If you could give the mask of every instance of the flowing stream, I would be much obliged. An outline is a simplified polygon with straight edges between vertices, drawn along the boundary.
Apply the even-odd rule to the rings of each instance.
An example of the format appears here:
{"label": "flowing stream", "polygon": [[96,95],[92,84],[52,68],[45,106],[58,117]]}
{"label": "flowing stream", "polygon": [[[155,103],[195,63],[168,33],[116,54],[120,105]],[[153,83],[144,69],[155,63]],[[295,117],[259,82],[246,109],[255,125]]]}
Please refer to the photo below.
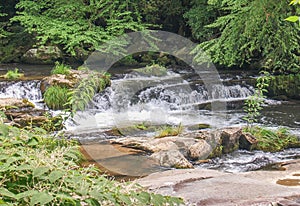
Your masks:
{"label": "flowing stream", "polygon": [[[242,107],[244,101],[247,97],[253,93],[253,88],[249,83],[249,75],[239,71],[230,74],[226,71],[221,75],[222,85],[212,85],[209,91],[200,79],[183,73],[185,72],[180,73],[169,70],[166,76],[160,77],[142,75],[135,72],[125,73],[118,71],[112,71],[113,75],[112,85],[102,92],[94,96],[93,100],[86,111],[78,113],[73,120],[66,121],[67,129],[75,138],[84,141],[101,141],[117,137],[106,135],[102,132],[117,127],[124,133],[127,131],[121,129],[138,124],[145,123],[153,125],[177,125],[181,124],[186,128],[192,125],[199,124],[209,124],[212,128],[246,125],[242,118],[244,114]],[[287,159],[299,158],[300,154],[300,149],[291,149],[278,153],[266,153],[258,151],[249,152],[247,151],[237,151],[231,154],[225,155],[221,158],[214,159],[207,163],[201,165],[198,167],[213,168],[233,172],[245,171],[258,169],[270,164]],[[300,101],[288,101],[284,102],[272,100],[266,100],[266,104],[259,123],[263,123],[270,127],[286,126],[290,128],[293,133],[300,136]],[[42,101],[42,95],[40,91],[40,80],[28,80],[24,81],[4,81],[0,82],[0,98],[9,97],[26,98],[33,102],[38,108],[46,108]],[[222,110],[212,108],[212,104],[226,105]],[[42,75],[49,75],[49,70],[45,70],[46,72]],[[142,134],[151,136],[154,132]]]}

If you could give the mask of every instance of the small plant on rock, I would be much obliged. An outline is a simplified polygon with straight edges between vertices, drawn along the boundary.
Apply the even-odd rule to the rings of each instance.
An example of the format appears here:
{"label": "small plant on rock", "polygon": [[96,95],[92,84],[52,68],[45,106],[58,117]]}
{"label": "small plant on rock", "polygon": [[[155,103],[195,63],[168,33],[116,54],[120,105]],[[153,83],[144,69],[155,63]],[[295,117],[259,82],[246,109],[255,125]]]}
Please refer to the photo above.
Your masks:
{"label": "small plant on rock", "polygon": [[55,67],[52,69],[51,74],[61,74],[66,75],[70,74],[70,71],[71,67],[63,64],[64,63],[55,62]]}
{"label": "small plant on rock", "polygon": [[168,136],[176,136],[182,133],[183,129],[183,128],[182,124],[177,125],[179,126],[168,126],[170,125],[165,126],[160,130],[159,131],[158,136],[157,134],[156,138],[160,138]]}
{"label": "small plant on rock", "polygon": [[44,96],[44,101],[49,108],[55,110],[66,109],[68,108],[67,101],[68,103],[69,93],[69,89],[65,87],[55,86],[51,86],[45,91]]}
{"label": "small plant on rock", "polygon": [[13,80],[18,79],[24,76],[24,74],[20,73],[19,72],[18,68],[15,68],[15,70],[9,70],[4,76],[5,79]]}

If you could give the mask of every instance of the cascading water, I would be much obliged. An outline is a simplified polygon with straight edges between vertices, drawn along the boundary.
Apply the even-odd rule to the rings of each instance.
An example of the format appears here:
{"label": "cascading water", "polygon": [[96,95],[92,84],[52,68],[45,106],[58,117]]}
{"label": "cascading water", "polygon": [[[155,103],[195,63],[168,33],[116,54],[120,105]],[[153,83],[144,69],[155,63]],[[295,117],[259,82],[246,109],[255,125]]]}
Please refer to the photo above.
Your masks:
{"label": "cascading water", "polygon": [[44,108],[44,104],[42,103],[43,99],[42,94],[40,90],[40,83],[42,83],[38,80],[32,80],[28,81],[0,81],[0,97],[3,98],[14,98],[27,99],[32,102],[34,103],[37,108]]}
{"label": "cascading water", "polygon": [[206,123],[215,126],[224,125],[229,126],[232,122],[225,118],[221,119],[219,115],[210,110],[209,104],[215,101],[220,102],[233,102],[243,100],[253,93],[253,88],[248,85],[231,85],[227,86],[221,85],[213,85],[210,93],[206,88],[198,79],[196,82],[185,80],[178,74],[169,71],[166,76],[162,77],[147,76],[128,74],[123,79],[112,80],[112,85],[100,94],[95,95],[92,102],[87,111],[79,113],[75,120],[77,123],[75,129],[78,131],[103,130],[115,127],[121,128],[131,126],[138,123],[146,122],[157,125],[169,124],[174,125],[182,124],[189,125],[200,123]]}

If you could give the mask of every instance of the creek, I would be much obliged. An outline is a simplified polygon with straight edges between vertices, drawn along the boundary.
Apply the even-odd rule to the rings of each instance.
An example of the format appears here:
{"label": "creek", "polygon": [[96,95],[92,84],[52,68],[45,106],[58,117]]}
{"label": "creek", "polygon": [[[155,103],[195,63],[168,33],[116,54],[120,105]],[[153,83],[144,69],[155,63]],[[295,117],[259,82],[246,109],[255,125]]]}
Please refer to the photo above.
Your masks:
{"label": "creek", "polygon": [[[211,91],[207,89],[200,77],[184,69],[169,69],[166,76],[160,77],[144,75],[129,69],[121,69],[115,68],[109,71],[112,75],[112,82],[110,87],[106,88],[103,92],[96,94],[86,111],[78,112],[74,119],[69,119],[66,124],[67,133],[73,138],[77,139],[83,144],[88,145],[97,144],[106,145],[106,140],[119,136],[105,132],[117,127],[124,136],[155,136],[155,131],[142,130],[138,132],[127,129],[135,125],[183,125],[186,131],[198,124],[208,124],[212,128],[235,126],[242,126],[246,124],[242,119],[245,114],[243,110],[243,101],[253,93],[253,74],[245,71],[219,71],[222,85],[211,85]],[[198,166],[204,168],[212,168],[232,172],[256,170],[280,161],[299,158],[300,154],[300,149],[290,149],[277,153],[267,153],[259,151],[237,151]],[[0,81],[0,98],[10,97],[21,98],[26,98],[34,103],[39,109],[47,109],[42,100],[42,95],[39,88],[41,78],[50,74],[50,66],[14,65],[1,65],[0,70],[0,76],[9,68],[17,66],[28,78],[21,81]],[[300,137],[300,102],[296,100],[282,101],[267,99],[258,124],[263,124],[272,128],[283,126],[288,127],[292,132]],[[105,161],[111,160],[110,165],[115,165],[115,169],[122,164],[126,168],[140,168],[144,174],[166,169],[159,167],[151,162],[142,166],[133,162],[141,159],[139,155],[125,159],[122,155],[110,155]],[[99,152],[99,156],[108,154],[113,151],[104,150]],[[221,105],[220,109],[212,109],[212,104]],[[100,150],[97,146],[94,150]],[[50,111],[56,113],[59,111]]]}

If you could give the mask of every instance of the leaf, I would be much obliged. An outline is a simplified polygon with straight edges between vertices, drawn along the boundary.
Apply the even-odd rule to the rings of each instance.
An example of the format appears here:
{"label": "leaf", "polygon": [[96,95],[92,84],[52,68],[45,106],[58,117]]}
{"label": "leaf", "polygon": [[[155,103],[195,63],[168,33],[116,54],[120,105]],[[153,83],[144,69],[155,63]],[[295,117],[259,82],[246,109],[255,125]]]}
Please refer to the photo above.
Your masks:
{"label": "leaf", "polygon": [[50,170],[50,168],[48,167],[37,167],[39,168],[35,168],[33,171],[33,176],[36,177],[40,177],[41,176]]}
{"label": "leaf", "polygon": [[16,195],[5,188],[0,188],[0,195],[3,196],[12,198],[16,199],[15,196]]}
{"label": "leaf", "polygon": [[75,205],[76,205],[76,201],[69,195],[68,194],[58,193],[60,194],[56,194],[56,198],[60,200],[60,202],[65,201],[73,203]]}
{"label": "leaf", "polygon": [[33,196],[35,194],[40,192],[34,190],[30,190],[28,191],[27,191],[20,193],[15,196],[17,200],[19,200],[26,197]]}
{"label": "leaf", "polygon": [[37,138],[35,137],[30,138],[27,142],[27,145],[30,146],[34,146],[38,145],[39,142]]}
{"label": "leaf", "polygon": [[51,202],[54,199],[53,196],[45,192],[38,192],[40,193],[35,193],[32,197],[30,203],[30,205],[34,206],[36,204],[41,203],[39,204],[44,205]]}
{"label": "leaf", "polygon": [[52,171],[49,176],[49,180],[52,184],[53,183],[62,177],[63,177],[64,173],[64,172],[56,170],[54,171]]}
{"label": "leaf", "polygon": [[295,22],[299,20],[299,17],[297,16],[291,16],[285,19],[286,21]]}
{"label": "leaf", "polygon": [[15,170],[19,171],[26,170],[31,170],[32,168],[33,167],[27,164],[22,164],[24,165],[21,165],[15,168]]}

